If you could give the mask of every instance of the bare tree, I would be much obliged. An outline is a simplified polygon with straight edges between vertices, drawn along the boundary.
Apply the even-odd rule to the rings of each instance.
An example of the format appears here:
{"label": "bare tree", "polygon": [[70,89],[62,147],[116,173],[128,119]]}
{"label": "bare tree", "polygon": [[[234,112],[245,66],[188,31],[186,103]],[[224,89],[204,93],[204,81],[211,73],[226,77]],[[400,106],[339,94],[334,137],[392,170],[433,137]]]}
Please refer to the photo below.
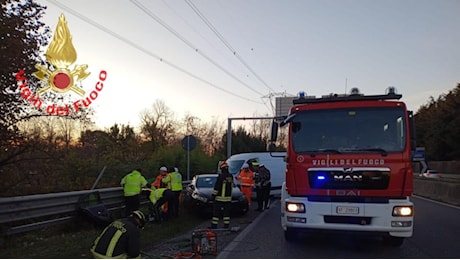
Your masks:
{"label": "bare tree", "polygon": [[278,148],[276,149],[279,151],[285,151],[288,143],[288,129],[290,129],[286,126],[287,127],[283,127],[279,128],[279,131],[277,139],[277,144],[276,144]]}
{"label": "bare tree", "polygon": [[141,114],[141,133],[146,140],[151,143],[154,151],[161,147],[165,146],[172,143],[175,137],[175,132],[177,125],[173,118],[174,115],[171,109],[161,100],[156,100],[153,104],[151,108],[144,110]]}
{"label": "bare tree", "polygon": [[200,130],[201,120],[197,117],[190,115],[192,114],[187,113],[185,116],[183,121],[184,125],[185,135],[191,134],[195,134],[199,132]]}
{"label": "bare tree", "polygon": [[226,130],[225,123],[224,121],[219,122],[216,117],[214,119],[203,127],[204,131],[203,132],[203,140],[205,144],[203,148],[205,149],[205,151],[208,155],[212,155],[216,153],[221,146],[222,138],[221,138],[223,134],[224,134]]}
{"label": "bare tree", "polygon": [[[253,120],[250,125],[251,127],[249,131],[250,135],[254,137],[256,137],[263,140],[268,140],[270,135],[271,125],[272,119],[260,119],[258,120]],[[269,115],[265,115],[265,117],[269,118],[270,116]]]}
{"label": "bare tree", "polygon": [[68,149],[71,144],[76,138],[80,133],[81,132],[79,127],[80,123],[79,121],[75,120],[65,117],[57,117],[56,120],[57,132],[57,136],[58,142],[61,141],[66,149]]}
{"label": "bare tree", "polygon": [[210,122],[206,123],[199,118],[187,113],[182,121],[182,128],[184,132],[181,134],[188,135],[192,135],[196,137],[200,144],[200,146],[205,153],[209,155],[213,155],[217,151],[221,144],[221,138],[225,131],[224,121],[219,122],[216,117]]}

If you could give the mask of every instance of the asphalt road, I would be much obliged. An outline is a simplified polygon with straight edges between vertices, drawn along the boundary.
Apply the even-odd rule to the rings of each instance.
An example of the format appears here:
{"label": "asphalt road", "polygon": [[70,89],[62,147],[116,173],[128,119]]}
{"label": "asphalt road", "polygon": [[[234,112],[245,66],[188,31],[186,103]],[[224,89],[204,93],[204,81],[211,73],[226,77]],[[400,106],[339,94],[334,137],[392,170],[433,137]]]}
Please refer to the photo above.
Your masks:
{"label": "asphalt road", "polygon": [[460,208],[442,204],[415,197],[411,199],[415,203],[414,232],[413,237],[406,239],[403,245],[399,248],[395,248],[383,245],[381,239],[377,238],[340,234],[314,234],[302,237],[294,243],[289,243],[284,240],[283,232],[280,226],[280,204],[278,200],[274,202],[269,210],[262,213],[249,225],[219,251],[217,258],[271,258],[282,259],[305,258],[460,258],[460,254],[458,234],[460,234]]}
{"label": "asphalt road", "polygon": [[[383,245],[381,239],[372,237],[346,234],[314,234],[300,237],[298,241],[292,243],[286,242],[280,224],[280,203],[278,199],[273,201],[270,209],[261,213],[254,211],[255,206],[244,216],[232,217],[231,226],[237,226],[241,228],[238,232],[226,231],[217,231],[218,255],[202,255],[202,258],[247,259],[266,258],[275,259],[318,258],[399,258],[417,258],[421,259],[434,258],[460,258],[460,243],[458,237],[460,233],[460,208],[413,196],[411,200],[415,203],[414,230],[414,236],[406,239],[403,245],[399,248]],[[191,231],[156,246],[147,252],[150,255],[144,255],[145,258],[174,258],[178,252],[191,252]],[[210,220],[203,222],[197,229],[209,227]]]}
{"label": "asphalt road", "polygon": [[[154,246],[144,252],[143,258],[177,258],[178,253],[190,254],[192,250],[191,241],[193,230],[206,229],[211,225],[211,217],[208,219],[203,219],[203,223],[191,230]],[[255,220],[259,218],[263,213],[255,211],[257,205],[254,202],[247,214],[240,216],[232,216],[230,226],[234,228],[236,227],[240,228],[236,231],[223,231],[221,230],[215,231],[217,236],[217,252],[219,253],[224,252],[224,248],[228,246],[236,237],[241,235],[246,230],[250,230],[249,227],[253,226]],[[212,259],[217,257],[217,255],[207,254],[200,256],[203,258]],[[222,222],[221,220],[219,228],[222,228]],[[279,205],[277,206],[279,213]]]}

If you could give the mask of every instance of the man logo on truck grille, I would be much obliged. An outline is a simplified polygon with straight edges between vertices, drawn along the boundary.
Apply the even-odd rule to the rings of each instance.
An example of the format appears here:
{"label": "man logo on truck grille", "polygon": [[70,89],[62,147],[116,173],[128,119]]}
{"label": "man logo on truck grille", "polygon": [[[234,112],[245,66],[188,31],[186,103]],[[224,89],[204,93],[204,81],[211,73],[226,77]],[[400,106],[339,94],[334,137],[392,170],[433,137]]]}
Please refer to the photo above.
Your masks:
{"label": "man logo on truck grille", "polygon": [[344,168],[343,170],[343,174],[339,173],[334,174],[334,181],[345,182],[359,182],[363,181],[363,175],[360,173],[353,173],[353,168]]}

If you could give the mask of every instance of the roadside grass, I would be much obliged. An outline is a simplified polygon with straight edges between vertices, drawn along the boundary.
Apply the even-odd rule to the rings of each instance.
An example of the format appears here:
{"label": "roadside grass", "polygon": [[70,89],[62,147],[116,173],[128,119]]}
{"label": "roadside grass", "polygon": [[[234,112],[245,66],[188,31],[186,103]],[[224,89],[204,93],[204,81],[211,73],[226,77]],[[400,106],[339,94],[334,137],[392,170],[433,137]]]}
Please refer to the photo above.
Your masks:
{"label": "roadside grass", "polygon": [[[30,258],[34,259],[43,258],[60,259],[93,258],[89,250],[93,242],[103,228],[95,226],[87,221],[76,221],[39,230],[37,230],[9,237],[5,239],[5,248],[0,249],[0,258],[12,258],[19,259]],[[179,217],[169,221],[158,224],[147,223],[141,233],[141,250],[144,250],[175,236],[190,231],[195,227],[208,220],[194,214],[192,214],[181,208]],[[142,207],[143,212],[148,213],[147,207]],[[114,214],[114,218],[120,217]]]}

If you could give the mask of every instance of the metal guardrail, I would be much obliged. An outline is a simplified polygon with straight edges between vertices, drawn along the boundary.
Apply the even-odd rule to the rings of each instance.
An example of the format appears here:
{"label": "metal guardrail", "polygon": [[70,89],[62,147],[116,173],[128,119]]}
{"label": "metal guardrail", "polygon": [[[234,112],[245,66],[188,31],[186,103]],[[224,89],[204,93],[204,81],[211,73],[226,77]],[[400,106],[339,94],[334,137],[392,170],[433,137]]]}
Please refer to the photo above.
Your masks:
{"label": "metal guardrail", "polygon": [[[10,235],[29,231],[43,227],[68,221],[74,219],[79,214],[77,213],[79,199],[83,196],[98,191],[102,202],[109,211],[122,209],[124,206],[123,190],[120,186],[115,188],[109,188],[66,192],[23,196],[4,198],[0,198],[0,222],[2,235]],[[141,196],[142,204],[147,202],[146,196]]]}
{"label": "metal guardrail", "polygon": [[[123,193],[123,189],[119,186],[114,188],[109,188],[55,193],[21,196],[4,198],[0,198],[0,231],[1,235],[11,235],[31,231],[40,228],[69,221],[78,217],[78,202],[81,197],[97,191],[99,194],[102,202],[110,212],[123,209],[125,204]],[[148,203],[147,197],[141,195],[141,204]],[[183,181],[184,189],[191,181]]]}
{"label": "metal guardrail", "polygon": [[[109,212],[123,209],[125,205],[122,186],[113,188],[108,188],[87,190],[55,193],[21,196],[4,198],[0,198],[0,235],[11,235],[31,231],[36,229],[53,225],[69,221],[78,217],[78,207],[79,199],[84,196],[95,192],[99,192],[101,201]],[[141,205],[149,203],[147,196],[140,195]],[[183,181],[184,188],[192,181]]]}

